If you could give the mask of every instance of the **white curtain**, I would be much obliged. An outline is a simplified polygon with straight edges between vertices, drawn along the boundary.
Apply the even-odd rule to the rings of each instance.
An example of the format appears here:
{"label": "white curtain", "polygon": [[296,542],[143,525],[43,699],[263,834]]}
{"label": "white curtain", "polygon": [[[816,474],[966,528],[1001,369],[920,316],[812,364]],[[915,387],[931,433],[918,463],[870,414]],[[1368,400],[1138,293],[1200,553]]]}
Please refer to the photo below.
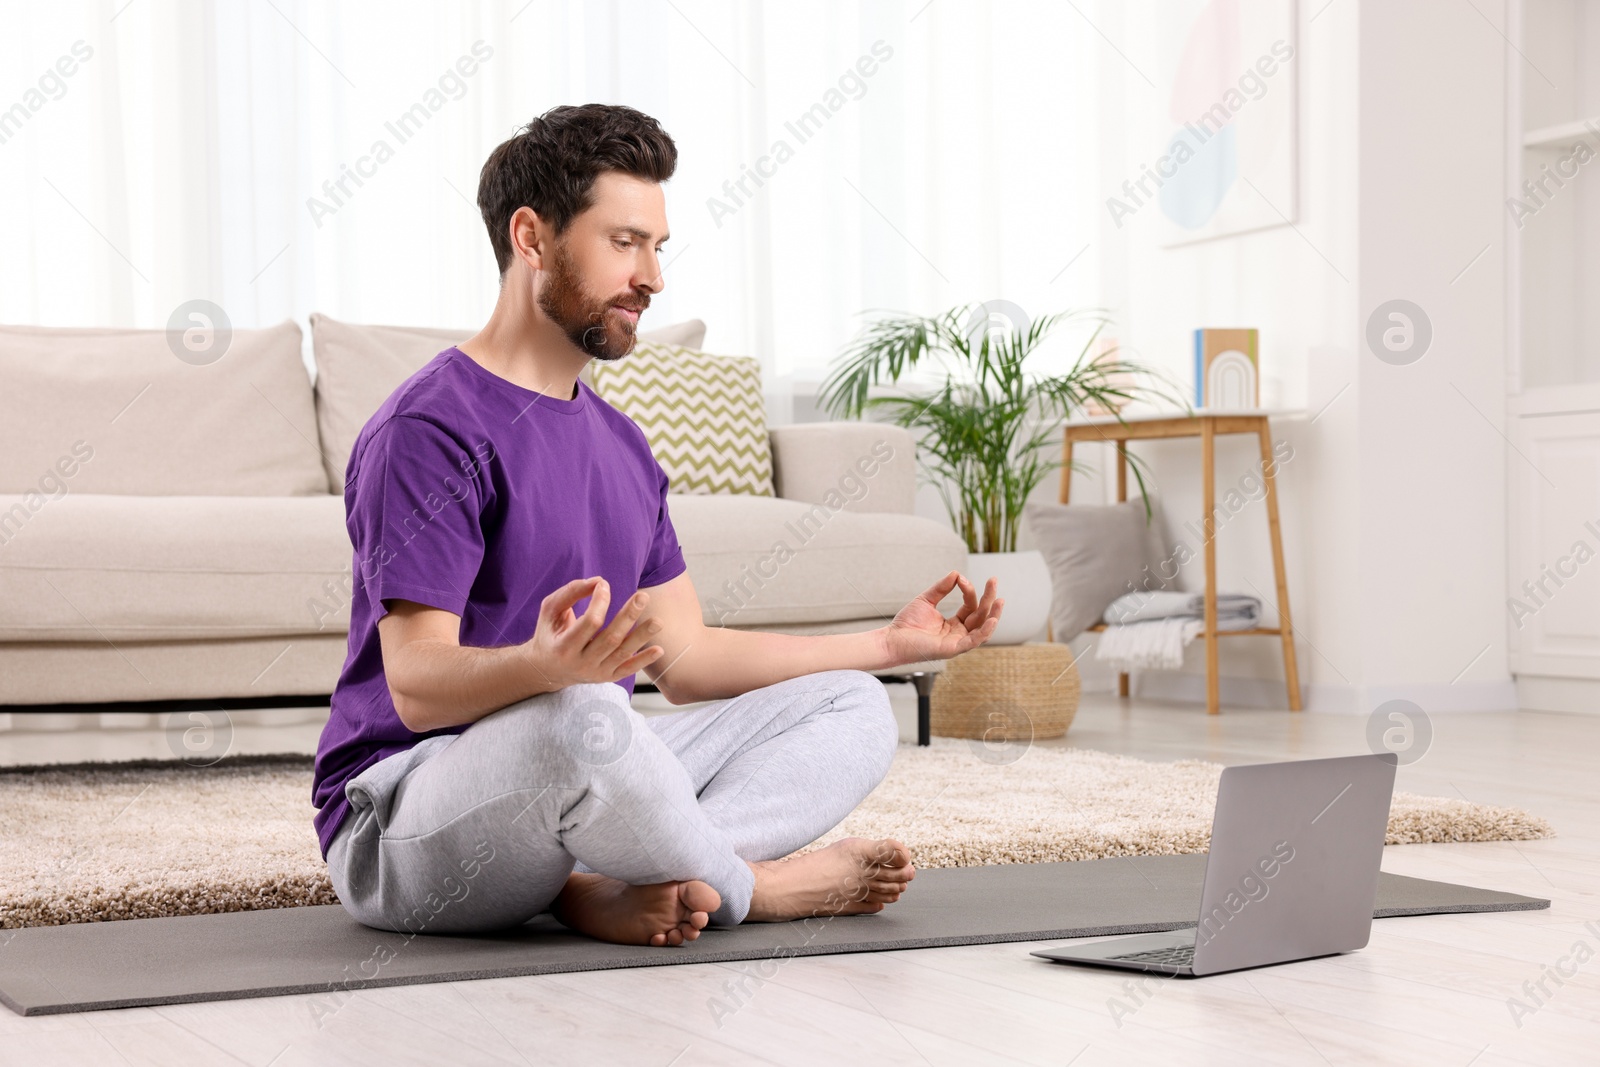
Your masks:
{"label": "white curtain", "polygon": [[514,0],[484,3],[102,0],[92,3],[6,4],[0,48],[0,322],[162,328],[176,306],[195,297],[219,302],[237,327],[265,325],[319,311],[350,321],[477,328],[492,310],[497,289],[493,255],[474,201],[482,160],[520,125],[557,103],[624,102],[656,116],[678,143],[680,168],[666,188],[671,233],[665,291],[654,300],[647,327],[699,316],[707,321],[709,351],[757,355],[774,390],[817,378],[875,307],[932,314],[962,302],[1007,299],[1031,314],[1101,303],[1097,67],[1119,62],[1092,25],[1097,5],[1046,0],[760,3],[731,0]]}

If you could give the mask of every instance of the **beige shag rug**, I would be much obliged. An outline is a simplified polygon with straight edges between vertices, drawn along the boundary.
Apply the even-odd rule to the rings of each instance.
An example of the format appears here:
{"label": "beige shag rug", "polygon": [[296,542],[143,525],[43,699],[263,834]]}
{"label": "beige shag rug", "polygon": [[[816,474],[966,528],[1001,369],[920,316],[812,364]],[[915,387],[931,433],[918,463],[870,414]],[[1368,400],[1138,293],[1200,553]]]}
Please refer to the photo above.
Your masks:
{"label": "beige shag rug", "polygon": [[[207,769],[160,761],[0,768],[0,928],[5,928],[337,903],[312,827],[311,758],[300,755],[228,757]],[[845,836],[895,837],[911,848],[917,865],[926,868],[1089,859],[1122,855],[1205,852],[1221,765],[1193,760],[1154,763],[1082,749],[1035,747],[1011,763],[987,762],[965,741],[937,737],[928,749],[902,745],[887,780],[846,820],[797,856]],[[1547,822],[1520,810],[1396,792],[1387,843],[1523,840],[1553,836]]]}

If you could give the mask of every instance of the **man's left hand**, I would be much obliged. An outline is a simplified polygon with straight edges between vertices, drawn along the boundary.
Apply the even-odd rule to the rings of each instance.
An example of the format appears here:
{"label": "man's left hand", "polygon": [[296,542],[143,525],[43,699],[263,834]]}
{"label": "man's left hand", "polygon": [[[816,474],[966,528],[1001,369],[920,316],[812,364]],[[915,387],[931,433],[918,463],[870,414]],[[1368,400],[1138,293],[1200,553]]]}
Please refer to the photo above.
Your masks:
{"label": "man's left hand", "polygon": [[[983,644],[995,631],[1005,601],[997,597],[997,579],[990,578],[980,601],[972,583],[958,572],[952,571],[901,610],[882,632],[886,649],[894,665],[930,660],[947,659]],[[942,616],[937,604],[958,585],[963,593],[963,606],[951,617]]]}

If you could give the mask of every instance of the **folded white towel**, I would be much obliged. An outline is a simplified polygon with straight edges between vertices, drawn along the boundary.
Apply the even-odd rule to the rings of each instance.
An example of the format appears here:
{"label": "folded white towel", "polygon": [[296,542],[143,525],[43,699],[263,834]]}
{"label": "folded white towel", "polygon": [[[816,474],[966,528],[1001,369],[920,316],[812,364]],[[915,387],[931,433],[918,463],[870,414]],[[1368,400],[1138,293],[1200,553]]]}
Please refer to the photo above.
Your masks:
{"label": "folded white towel", "polygon": [[1174,669],[1181,667],[1185,648],[1203,628],[1203,621],[1181,616],[1172,616],[1140,622],[1108,626],[1099,636],[1095,649],[1095,659],[1119,671],[1145,668]]}
{"label": "folded white towel", "polygon": [[[1103,622],[1109,625],[1124,624],[1171,617],[1204,618],[1204,594],[1200,593],[1156,590],[1127,593],[1113,601],[1103,614]],[[1261,600],[1252,595],[1219,593],[1217,597],[1217,608],[1219,619],[1225,616],[1247,615],[1253,624],[1261,615]]]}
{"label": "folded white towel", "polygon": [[[1095,659],[1119,671],[1147,668],[1176,669],[1181,667],[1185,648],[1203,631],[1204,595],[1165,591],[1147,591],[1126,594],[1108,607],[1103,617],[1108,628],[1100,633],[1095,650]],[[1253,629],[1258,624],[1261,608],[1260,598],[1241,594],[1218,594],[1218,631]]]}

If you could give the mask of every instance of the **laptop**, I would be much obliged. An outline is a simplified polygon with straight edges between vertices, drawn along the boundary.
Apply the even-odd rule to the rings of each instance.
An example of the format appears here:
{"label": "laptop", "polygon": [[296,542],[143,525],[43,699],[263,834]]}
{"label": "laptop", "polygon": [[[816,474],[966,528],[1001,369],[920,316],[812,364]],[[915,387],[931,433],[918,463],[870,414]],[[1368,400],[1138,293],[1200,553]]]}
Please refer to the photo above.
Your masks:
{"label": "laptop", "polygon": [[1193,977],[1341,953],[1363,948],[1368,943],[1397,764],[1397,754],[1388,753],[1227,767],[1221,775],[1197,926],[1035,951],[1030,954],[1051,960]]}

